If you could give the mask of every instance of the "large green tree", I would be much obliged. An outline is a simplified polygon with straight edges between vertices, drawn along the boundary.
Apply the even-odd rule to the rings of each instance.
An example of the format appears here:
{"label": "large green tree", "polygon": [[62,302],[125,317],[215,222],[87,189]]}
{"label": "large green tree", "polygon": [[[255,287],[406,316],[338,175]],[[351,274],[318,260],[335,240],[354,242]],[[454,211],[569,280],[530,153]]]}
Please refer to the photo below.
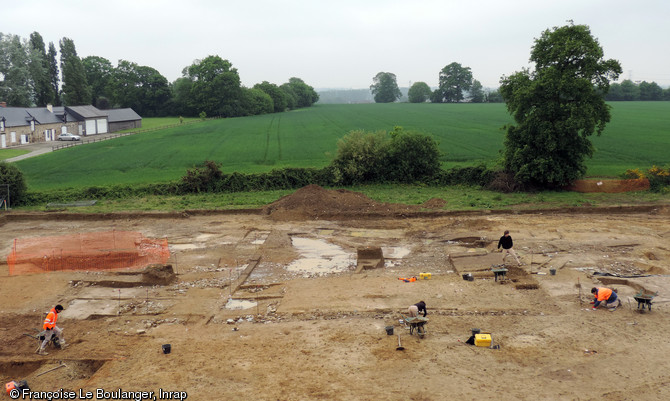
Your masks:
{"label": "large green tree", "polygon": [[649,83],[644,81],[639,84],[640,96],[640,100],[647,101],[655,101],[662,100],[663,96],[663,90],[657,83],[653,82]]}
{"label": "large green tree", "polygon": [[161,75],[158,71],[151,67],[141,66],[135,63],[124,60],[120,60],[117,67],[111,73],[107,89],[110,94],[113,107],[131,108],[139,114],[143,116],[152,117],[166,115],[167,111],[165,107],[172,95],[167,79]]}
{"label": "large green tree", "polygon": [[59,84],[60,80],[59,75],[59,70],[57,58],[57,52],[54,43],[50,42],[47,56],[48,64],[48,70],[50,82],[51,89],[54,94],[54,105],[60,106],[62,104],[59,91]]}
{"label": "large green tree", "polygon": [[103,108],[98,99],[105,98],[109,99],[109,86],[114,71],[114,67],[110,61],[102,57],[94,56],[89,56],[82,59],[82,63],[85,71],[87,80],[91,88],[91,94],[92,104],[99,108]]}
{"label": "large green tree", "polygon": [[289,108],[295,108],[310,107],[319,100],[319,96],[312,86],[305,83],[302,79],[295,77],[291,77],[287,83],[283,84],[280,88],[290,95],[294,96],[294,106]]}
{"label": "large green tree", "polygon": [[8,106],[19,107],[29,107],[32,105],[34,96],[33,85],[30,68],[30,57],[27,43],[16,35],[4,35],[0,33],[0,99],[7,102]]}
{"label": "large green tree", "polygon": [[485,101],[486,97],[483,88],[482,84],[477,80],[473,80],[472,85],[469,91],[470,99],[471,103],[482,103]]}
{"label": "large green tree", "polygon": [[408,99],[410,103],[423,103],[427,101],[431,96],[432,92],[429,86],[424,82],[416,82],[408,89]]}
{"label": "large green tree", "polygon": [[600,136],[610,118],[609,106],[603,101],[611,80],[616,80],[622,70],[618,60],[603,60],[603,51],[598,41],[592,36],[588,26],[571,24],[544,31],[532,48],[530,60],[535,63],[534,71],[525,70],[501,79],[500,91],[516,124],[506,126],[503,156],[504,167],[520,182],[531,186],[550,187],[562,186],[582,176],[586,173],[585,159],[593,155],[593,146],[588,137],[595,133]]}
{"label": "large green tree", "polygon": [[392,103],[399,99],[402,95],[397,83],[396,75],[388,72],[379,72],[373,79],[373,84],[369,87],[376,103]]}
{"label": "large green tree", "polygon": [[260,89],[252,88],[250,89],[242,87],[242,92],[241,102],[242,110],[242,115],[247,115],[247,116],[271,113],[274,111],[273,101],[270,95]]}
{"label": "large green tree", "polygon": [[88,84],[84,67],[80,58],[78,57],[74,43],[71,39],[64,37],[60,42],[61,67],[62,75],[62,100],[65,105],[70,106],[91,104],[91,90]]}
{"label": "large green tree", "polygon": [[29,44],[30,46],[30,68],[34,89],[34,101],[36,105],[41,107],[54,103],[56,94],[50,82],[49,67],[49,62],[44,42],[42,36],[37,32],[33,32],[30,36]]}
{"label": "large green tree", "polygon": [[204,59],[195,61],[192,65],[184,69],[183,74],[189,83],[180,83],[180,89],[188,88],[188,98],[185,102],[188,106],[188,110],[193,110],[199,113],[203,112],[208,116],[220,116],[225,117],[238,116],[242,114],[242,89],[238,72],[229,61],[217,56],[209,56]]}
{"label": "large green tree", "polygon": [[[463,91],[468,91],[471,87],[473,82],[473,78],[470,67],[464,67],[455,61],[442,69],[439,74],[439,94],[440,92],[442,102],[461,102],[464,98]],[[436,95],[435,100],[440,99],[440,97]]]}
{"label": "large green tree", "polygon": [[286,110],[287,106],[288,98],[287,100],[288,95],[278,86],[267,81],[262,81],[264,82],[254,85],[253,89],[259,89],[269,95],[273,101],[273,112],[282,112]]}

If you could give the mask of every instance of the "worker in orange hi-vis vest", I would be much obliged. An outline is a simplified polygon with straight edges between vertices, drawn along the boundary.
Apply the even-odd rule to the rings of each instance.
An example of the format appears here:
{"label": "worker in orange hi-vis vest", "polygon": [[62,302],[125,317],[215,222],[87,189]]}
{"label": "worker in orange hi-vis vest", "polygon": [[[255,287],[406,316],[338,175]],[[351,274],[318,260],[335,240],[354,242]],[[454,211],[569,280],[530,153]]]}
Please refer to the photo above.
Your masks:
{"label": "worker in orange hi-vis vest", "polygon": [[608,288],[602,287],[597,288],[593,286],[591,292],[594,296],[594,300],[590,302],[593,304],[592,310],[596,310],[598,306],[603,305],[601,304],[606,303],[606,307],[611,311],[615,310],[619,306],[621,306],[621,301],[618,297],[616,292]]}
{"label": "worker in orange hi-vis vest", "polygon": [[44,339],[37,353],[41,355],[49,355],[45,350],[46,345],[49,343],[54,335],[59,339],[59,343],[63,349],[67,346],[62,336],[63,330],[56,325],[59,313],[64,309],[62,305],[57,305],[50,310],[45,319],[43,324],[44,334]]}

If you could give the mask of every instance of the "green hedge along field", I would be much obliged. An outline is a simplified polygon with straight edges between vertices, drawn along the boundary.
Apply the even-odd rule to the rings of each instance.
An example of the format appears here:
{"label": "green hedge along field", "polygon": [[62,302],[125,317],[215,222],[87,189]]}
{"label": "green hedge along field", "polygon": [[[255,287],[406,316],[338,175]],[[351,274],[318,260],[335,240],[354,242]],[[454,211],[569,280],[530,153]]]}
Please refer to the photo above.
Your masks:
{"label": "green hedge along field", "polygon": [[[504,104],[395,104],[325,105],[288,112],[249,117],[212,120],[80,146],[17,162],[18,167],[23,171],[30,190],[39,191],[63,188],[78,188],[116,184],[139,184],[174,181],[185,175],[185,171],[209,159],[221,164],[222,172],[264,172],[283,167],[323,167],[329,164],[336,151],[337,140],[351,130],[360,129],[371,131],[381,130],[390,131],[395,126],[434,135],[443,153],[442,160],[444,168],[482,164],[494,165],[502,148],[504,135],[500,127],[512,122]],[[613,102],[612,107],[612,120],[601,137],[592,137],[596,150],[594,158],[588,162],[590,176],[616,176],[631,168],[646,168],[652,165],[667,165],[670,161],[668,127],[670,123],[670,102]]]}

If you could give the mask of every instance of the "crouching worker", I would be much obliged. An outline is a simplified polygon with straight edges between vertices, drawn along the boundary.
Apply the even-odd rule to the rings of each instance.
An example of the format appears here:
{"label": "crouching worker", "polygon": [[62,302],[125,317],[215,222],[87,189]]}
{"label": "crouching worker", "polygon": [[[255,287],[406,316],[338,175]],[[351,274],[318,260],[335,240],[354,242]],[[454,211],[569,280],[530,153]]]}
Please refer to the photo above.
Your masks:
{"label": "crouching worker", "polygon": [[599,288],[593,287],[591,291],[595,298],[591,303],[593,304],[593,310],[595,310],[603,303],[601,302],[606,302],[606,307],[611,310],[615,310],[619,306],[621,305],[621,301],[613,290],[603,287]]}
{"label": "crouching worker", "polygon": [[427,312],[426,307],[426,305],[424,301],[420,301],[419,303],[413,305],[408,308],[408,312],[410,317],[417,317],[419,313],[423,312],[423,317],[426,317]]}
{"label": "crouching worker", "polygon": [[62,336],[63,330],[56,325],[59,313],[64,309],[62,305],[57,305],[50,310],[45,319],[43,325],[43,329],[44,339],[37,351],[38,355],[49,355],[45,350],[47,344],[52,340],[53,336],[56,336],[62,349],[68,346]]}

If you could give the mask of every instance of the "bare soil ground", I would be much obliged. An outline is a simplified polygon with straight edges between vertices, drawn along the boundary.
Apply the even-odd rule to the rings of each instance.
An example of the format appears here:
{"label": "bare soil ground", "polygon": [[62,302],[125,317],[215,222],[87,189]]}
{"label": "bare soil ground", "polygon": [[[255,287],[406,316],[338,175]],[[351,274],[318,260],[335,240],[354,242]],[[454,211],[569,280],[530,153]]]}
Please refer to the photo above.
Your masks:
{"label": "bare soil ground", "polygon": [[[9,276],[7,264],[0,264],[0,381],[26,379],[33,391],[119,391],[155,391],[186,391],[190,400],[575,400],[670,400],[669,313],[670,210],[665,207],[523,213],[437,213],[404,206],[376,204],[360,194],[307,187],[255,214],[128,214],[89,216],[58,214],[10,214],[0,221],[0,263],[4,263],[14,239],[109,230],[140,231],[146,238],[168,237],[174,280],[145,271],[65,272]],[[42,357],[34,353],[37,341],[24,335],[40,327],[45,312],[58,302],[66,307],[58,322],[71,346]],[[501,264],[501,254],[495,252],[499,236],[509,228],[524,265],[509,268],[506,280],[495,281],[491,268]],[[420,340],[399,322],[408,306],[422,300],[428,304],[427,336]],[[590,310],[591,286],[614,287],[625,304],[614,312]],[[357,249],[382,248],[385,267],[355,273]],[[473,327],[491,333],[496,349],[465,345]],[[633,297],[639,292],[656,293],[651,311],[640,312]],[[431,279],[406,282],[397,278],[416,276],[431,272]],[[171,344],[171,354],[162,353],[162,344]],[[473,273],[474,281],[463,280],[464,273]],[[387,335],[386,326],[394,326],[394,335]],[[405,350],[398,351],[398,333]]]}

